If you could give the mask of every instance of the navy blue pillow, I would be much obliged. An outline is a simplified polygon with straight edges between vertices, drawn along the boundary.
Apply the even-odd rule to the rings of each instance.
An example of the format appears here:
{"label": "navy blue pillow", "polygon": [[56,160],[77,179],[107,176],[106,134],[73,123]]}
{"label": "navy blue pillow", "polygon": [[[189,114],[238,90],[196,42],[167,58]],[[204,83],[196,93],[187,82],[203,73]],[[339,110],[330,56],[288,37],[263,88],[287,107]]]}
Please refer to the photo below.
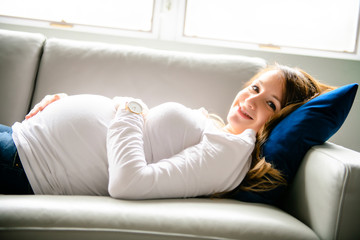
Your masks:
{"label": "navy blue pillow", "polygon": [[[335,134],[342,125],[348,115],[351,108],[358,88],[358,84],[350,84],[321,95],[304,104],[280,122],[273,130],[263,148],[263,154],[268,162],[272,163],[274,167],[282,172],[289,183],[293,180],[302,160],[307,152],[312,146],[322,144]],[[258,193],[248,192],[239,192],[234,195],[234,198],[242,201],[275,204],[285,190],[284,186],[271,191]]]}

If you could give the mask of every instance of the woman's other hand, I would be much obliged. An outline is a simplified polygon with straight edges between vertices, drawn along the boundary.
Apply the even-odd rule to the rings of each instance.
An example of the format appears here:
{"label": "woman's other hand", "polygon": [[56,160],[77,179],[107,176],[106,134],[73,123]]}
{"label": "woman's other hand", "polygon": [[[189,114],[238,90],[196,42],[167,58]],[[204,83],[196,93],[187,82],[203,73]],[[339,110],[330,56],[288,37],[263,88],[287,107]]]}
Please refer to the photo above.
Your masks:
{"label": "woman's other hand", "polygon": [[45,108],[50,104],[58,100],[67,96],[68,96],[67,94],[63,93],[58,93],[60,94],[49,95],[45,96],[39,103],[35,105],[33,109],[25,116],[25,119],[28,119],[34,116]]}

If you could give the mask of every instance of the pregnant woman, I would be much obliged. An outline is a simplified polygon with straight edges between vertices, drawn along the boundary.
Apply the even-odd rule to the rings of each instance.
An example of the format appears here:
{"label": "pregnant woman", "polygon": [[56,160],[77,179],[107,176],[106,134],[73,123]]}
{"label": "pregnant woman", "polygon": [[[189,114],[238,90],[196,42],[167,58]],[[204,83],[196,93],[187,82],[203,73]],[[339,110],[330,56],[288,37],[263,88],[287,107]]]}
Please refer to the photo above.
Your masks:
{"label": "pregnant woman", "polygon": [[37,105],[23,123],[16,123],[10,128],[2,125],[0,139],[1,154],[0,165],[0,193],[11,194],[26,194],[109,195],[116,198],[133,199],[166,198],[219,195],[240,189],[251,191],[265,191],[286,183],[280,173],[259,156],[259,143],[258,139],[271,131],[267,123],[286,116],[295,109],[319,94],[332,88],[318,82],[304,71],[283,66],[275,65],[265,69],[253,77],[237,95],[230,107],[226,125],[203,109],[194,110],[177,103],[165,103],[149,110],[142,101],[131,98],[118,97],[113,99],[95,95],[53,96]]}

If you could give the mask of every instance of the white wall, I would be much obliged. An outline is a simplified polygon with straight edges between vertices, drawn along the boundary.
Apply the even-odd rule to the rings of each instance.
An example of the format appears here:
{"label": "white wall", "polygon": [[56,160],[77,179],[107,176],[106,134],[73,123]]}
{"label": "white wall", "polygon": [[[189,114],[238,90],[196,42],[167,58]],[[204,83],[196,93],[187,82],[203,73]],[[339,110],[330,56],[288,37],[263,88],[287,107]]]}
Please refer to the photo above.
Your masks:
{"label": "white wall", "polygon": [[[325,83],[332,85],[339,86],[351,83],[360,83],[360,61],[307,56],[286,54],[276,52],[247,50],[220,47],[206,46],[183,43],[178,43],[166,41],[137,39],[131,38],[124,38],[113,36],[84,33],[79,33],[68,31],[30,27],[5,24],[0,24],[0,29],[6,29],[10,30],[34,32],[42,33],[48,37],[66,38],[70,39],[92,41],[97,41],[113,43],[142,46],[161,49],[191,52],[243,55],[261,57],[265,59],[270,63],[276,62],[295,67],[300,67],[318,79]],[[360,93],[358,93],[350,114],[342,127],[330,140],[332,142],[360,152]]]}

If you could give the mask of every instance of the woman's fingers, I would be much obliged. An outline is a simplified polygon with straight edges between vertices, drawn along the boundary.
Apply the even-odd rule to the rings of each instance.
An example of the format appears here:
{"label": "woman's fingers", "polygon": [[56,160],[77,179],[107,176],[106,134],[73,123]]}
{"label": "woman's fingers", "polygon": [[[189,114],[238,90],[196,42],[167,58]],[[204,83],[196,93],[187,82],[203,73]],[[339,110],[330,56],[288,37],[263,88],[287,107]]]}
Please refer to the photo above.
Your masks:
{"label": "woman's fingers", "polygon": [[34,116],[38,113],[44,109],[50,104],[62,98],[67,96],[67,94],[61,93],[59,94],[49,95],[45,96],[43,100],[41,100],[41,102],[35,105],[33,109],[25,116],[25,119],[28,119]]}

